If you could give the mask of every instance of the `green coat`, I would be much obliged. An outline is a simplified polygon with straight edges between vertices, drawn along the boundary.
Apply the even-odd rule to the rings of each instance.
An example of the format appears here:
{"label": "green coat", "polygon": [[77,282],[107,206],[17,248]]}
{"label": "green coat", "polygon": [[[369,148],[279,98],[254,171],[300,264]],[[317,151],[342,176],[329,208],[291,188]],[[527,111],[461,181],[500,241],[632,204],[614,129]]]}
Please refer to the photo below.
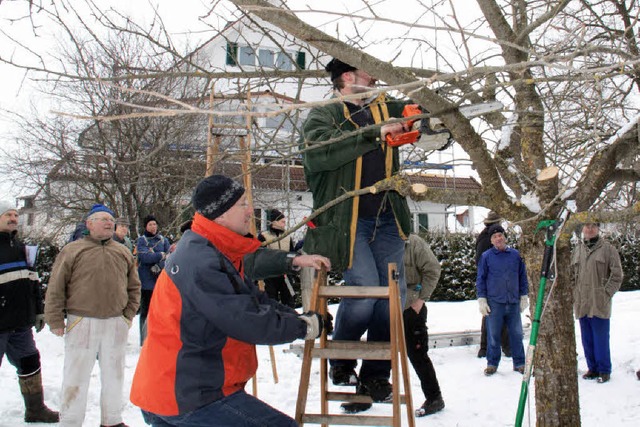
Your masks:
{"label": "green coat", "polygon": [[[429,300],[431,295],[435,289],[440,277],[441,271],[441,267],[439,262],[426,241],[416,234],[410,234],[405,250],[403,260],[405,268],[405,274],[407,286],[407,297],[404,309],[406,309],[416,300],[421,299],[425,302]],[[416,289],[418,285],[421,285],[420,289]]]}
{"label": "green coat", "polygon": [[[303,162],[306,181],[313,195],[313,207],[314,211],[348,191],[359,189],[362,169],[362,156],[369,151],[382,148],[386,154],[386,178],[395,175],[399,169],[399,154],[397,148],[390,149],[380,138],[380,123],[391,117],[402,117],[402,111],[406,102],[392,99],[382,94],[369,105],[376,124],[360,129],[350,118],[348,108],[341,102],[315,108],[311,110],[304,124],[300,148],[309,150],[303,152]],[[355,197],[337,204],[321,214],[313,220],[317,228],[309,228],[305,237],[304,252],[324,255],[331,259],[333,271],[343,271],[351,265],[359,199]],[[388,195],[402,237],[406,239],[411,229],[410,213],[406,199],[396,192],[389,190]],[[337,142],[327,143],[336,138]]]}

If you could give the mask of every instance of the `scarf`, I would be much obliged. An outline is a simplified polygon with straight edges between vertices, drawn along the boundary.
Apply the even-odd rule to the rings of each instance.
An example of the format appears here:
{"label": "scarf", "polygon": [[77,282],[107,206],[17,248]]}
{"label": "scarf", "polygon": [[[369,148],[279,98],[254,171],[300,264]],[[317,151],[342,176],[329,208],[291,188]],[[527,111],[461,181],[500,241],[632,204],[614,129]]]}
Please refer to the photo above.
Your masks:
{"label": "scarf", "polygon": [[199,213],[195,213],[191,230],[196,233],[204,237],[216,247],[224,256],[228,258],[241,275],[243,277],[242,261],[245,256],[256,251],[261,245],[260,241],[252,237],[245,237],[220,225],[214,221],[208,219]]}

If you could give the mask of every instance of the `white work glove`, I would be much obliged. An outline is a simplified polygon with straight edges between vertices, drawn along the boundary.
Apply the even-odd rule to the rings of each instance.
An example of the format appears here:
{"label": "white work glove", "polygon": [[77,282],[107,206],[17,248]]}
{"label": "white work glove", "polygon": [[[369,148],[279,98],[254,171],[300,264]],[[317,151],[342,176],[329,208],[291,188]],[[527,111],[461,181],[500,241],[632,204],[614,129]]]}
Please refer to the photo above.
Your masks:
{"label": "white work glove", "polygon": [[322,332],[323,327],[324,323],[323,319],[320,314],[310,311],[299,316],[299,318],[307,323],[307,332],[304,338],[306,340],[313,340],[319,337]]}
{"label": "white work glove", "polygon": [[480,313],[484,316],[488,316],[491,311],[486,298],[478,298],[479,308]]}
{"label": "white work glove", "polygon": [[527,295],[524,295],[520,297],[520,312],[522,313],[529,305],[529,299]]}

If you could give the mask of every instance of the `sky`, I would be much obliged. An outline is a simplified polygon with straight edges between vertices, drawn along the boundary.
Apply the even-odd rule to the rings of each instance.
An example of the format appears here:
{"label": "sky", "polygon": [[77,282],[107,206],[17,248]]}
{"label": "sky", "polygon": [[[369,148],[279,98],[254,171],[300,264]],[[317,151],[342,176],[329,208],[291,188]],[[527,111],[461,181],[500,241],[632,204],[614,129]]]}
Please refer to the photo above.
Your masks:
{"label": "sky", "polygon": [[[355,20],[356,24],[348,16],[302,12],[312,8],[365,15],[369,12],[362,1],[344,1],[331,3],[315,0],[289,0],[288,4],[302,19],[331,33],[339,33],[342,40],[348,40],[357,26],[361,32],[366,28],[366,37],[375,40],[365,49],[382,59],[393,60],[395,65],[412,65],[433,68],[437,65],[433,60],[432,50],[425,43],[423,48],[418,42],[406,41],[401,48],[397,46],[397,40],[409,30],[407,26],[388,23]],[[151,6],[156,7],[171,36],[179,41],[188,37],[192,44],[199,40],[207,40],[213,33],[203,22],[220,27],[225,22],[205,13],[211,5],[215,3],[215,13],[236,9],[226,1],[198,0],[185,0],[178,2],[171,0],[110,0],[98,3],[102,9],[110,7],[125,15],[131,15],[135,21],[143,26],[151,20]],[[35,54],[25,54],[25,50],[16,48],[16,41],[41,56],[56,51],[58,43],[67,42],[66,37],[61,37],[47,20],[44,13],[32,13],[33,21],[26,19],[28,10],[26,1],[1,2],[0,9],[0,56],[25,65],[40,66],[38,59]],[[18,69],[0,61],[0,125],[0,142],[5,149],[10,149],[15,131],[13,114],[37,114],[41,116],[51,114],[51,101],[37,89],[45,75]],[[375,0],[370,3],[381,16],[392,18],[399,13],[391,1]],[[444,51],[447,44],[445,38],[427,29],[411,28],[425,40],[438,43],[439,49]],[[438,21],[433,14],[410,17],[420,25],[438,25]],[[462,9],[458,0],[452,3],[454,8],[457,4],[458,13],[473,10],[468,5]],[[23,191],[19,188],[13,188],[12,193],[32,194],[32,190]],[[0,190],[5,194],[10,188],[0,180]],[[64,112],[70,106],[55,106]],[[439,162],[441,156],[438,152],[433,161]],[[38,37],[34,37],[33,23],[36,27]],[[405,0],[408,8],[414,0]],[[75,1],[70,3],[76,6],[84,2]],[[465,168],[465,172],[458,175],[469,175]],[[465,20],[465,14],[460,19]]]}
{"label": "sky", "polygon": [[[511,359],[503,358],[496,374],[490,378],[483,375],[486,360],[477,358],[478,345],[430,349],[429,354],[434,364],[446,406],[444,410],[431,416],[416,419],[416,427],[490,427],[514,425],[523,376],[512,370]],[[611,346],[613,370],[610,382],[601,384],[579,378],[580,404],[583,427],[599,427],[604,425],[613,427],[640,426],[640,384],[634,372],[640,368],[640,331],[638,319],[640,315],[640,291],[617,292],[613,299],[613,312],[611,320]],[[292,353],[283,353],[289,344],[274,346],[279,382],[275,385],[271,371],[268,347],[258,346],[258,397],[293,417],[295,411],[301,364],[301,359]],[[428,325],[430,334],[478,330],[481,320],[476,301],[459,302],[428,302]],[[47,328],[35,336],[41,355],[46,404],[55,409],[59,408],[61,399],[60,391],[64,356],[64,339],[54,336]],[[31,425],[23,422],[23,406],[14,368],[5,359],[0,368],[0,427],[19,427]],[[126,358],[125,393],[127,397],[139,353],[138,317],[136,316],[129,335]],[[85,426],[99,426],[99,370],[96,363],[91,380]],[[319,412],[319,361],[314,359],[311,371],[308,412]],[[132,405],[128,400],[123,413],[125,423],[132,427],[145,426],[138,408]],[[535,426],[534,382],[532,378],[523,426]],[[418,408],[424,401],[416,374],[409,367],[413,405]],[[372,415],[390,415],[391,405],[376,404],[368,413]],[[580,342],[576,345],[579,376],[587,370]],[[339,402],[330,402],[331,413],[339,412]],[[334,391],[351,391],[347,388],[331,386]],[[402,426],[408,426],[404,409]],[[528,318],[523,317],[523,325],[529,324]],[[579,337],[579,327],[576,321],[576,336]],[[246,389],[251,392],[251,383]],[[295,344],[304,343],[298,339]],[[331,306],[334,313],[336,306]]]}

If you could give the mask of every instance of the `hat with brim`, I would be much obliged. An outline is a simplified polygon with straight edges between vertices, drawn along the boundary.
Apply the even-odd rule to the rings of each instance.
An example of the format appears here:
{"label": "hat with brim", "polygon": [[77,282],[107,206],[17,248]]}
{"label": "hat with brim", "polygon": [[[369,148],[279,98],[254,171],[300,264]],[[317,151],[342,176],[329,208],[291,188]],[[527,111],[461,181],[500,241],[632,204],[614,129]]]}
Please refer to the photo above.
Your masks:
{"label": "hat with brim", "polygon": [[493,211],[490,211],[487,216],[483,221],[485,225],[489,225],[497,223],[502,221],[502,219],[500,215]]}

